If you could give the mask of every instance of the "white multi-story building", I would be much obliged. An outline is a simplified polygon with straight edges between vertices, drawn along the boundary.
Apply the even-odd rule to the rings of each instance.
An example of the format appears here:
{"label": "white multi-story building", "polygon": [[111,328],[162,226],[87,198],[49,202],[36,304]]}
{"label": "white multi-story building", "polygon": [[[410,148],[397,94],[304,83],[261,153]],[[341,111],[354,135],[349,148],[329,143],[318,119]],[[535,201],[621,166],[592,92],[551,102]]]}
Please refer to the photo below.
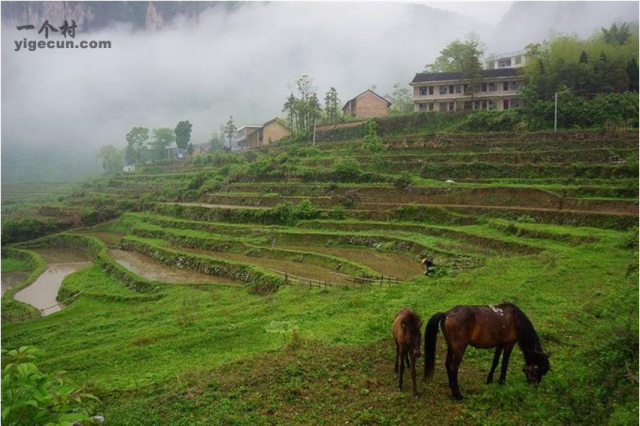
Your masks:
{"label": "white multi-story building", "polygon": [[525,85],[525,77],[519,74],[515,68],[499,68],[499,69],[482,70],[482,78],[474,83],[473,96],[471,92],[470,81],[464,79],[461,72],[441,73],[417,73],[413,80],[410,84],[413,88],[414,111],[447,111],[470,110],[502,110],[521,107],[518,91]]}

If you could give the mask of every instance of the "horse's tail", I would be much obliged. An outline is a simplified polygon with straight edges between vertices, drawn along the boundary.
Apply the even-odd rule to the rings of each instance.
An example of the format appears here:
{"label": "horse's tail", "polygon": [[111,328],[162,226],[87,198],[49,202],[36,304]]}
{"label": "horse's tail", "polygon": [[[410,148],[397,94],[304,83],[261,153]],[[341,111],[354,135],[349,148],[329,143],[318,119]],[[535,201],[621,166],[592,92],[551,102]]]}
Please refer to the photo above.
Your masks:
{"label": "horse's tail", "polygon": [[433,376],[435,360],[435,356],[437,337],[438,330],[440,323],[445,316],[445,313],[440,312],[435,314],[429,319],[425,332],[425,365],[424,376],[425,380]]}

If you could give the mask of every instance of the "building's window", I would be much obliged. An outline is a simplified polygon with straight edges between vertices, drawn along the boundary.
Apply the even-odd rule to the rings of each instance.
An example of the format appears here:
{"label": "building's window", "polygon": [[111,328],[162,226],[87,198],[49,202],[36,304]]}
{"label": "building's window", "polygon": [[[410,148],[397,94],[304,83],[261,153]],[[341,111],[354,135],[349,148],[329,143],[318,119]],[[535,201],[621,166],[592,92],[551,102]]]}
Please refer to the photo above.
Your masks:
{"label": "building's window", "polygon": [[450,85],[449,88],[449,93],[452,94],[454,93],[454,85]]}
{"label": "building's window", "polygon": [[434,93],[434,88],[433,86],[429,86],[429,95],[433,95]]}
{"label": "building's window", "polygon": [[507,99],[503,100],[503,110],[508,110],[509,108],[509,100],[505,100]]}
{"label": "building's window", "polygon": [[466,110],[467,111],[472,109],[472,103],[470,101],[466,101],[464,104],[464,110]]}
{"label": "building's window", "polygon": [[481,84],[476,84],[474,87],[474,91],[476,92],[480,92],[481,88]]}
{"label": "building's window", "polygon": [[520,86],[520,82],[516,81],[512,81],[514,82],[511,82],[511,90],[518,90]]}
{"label": "building's window", "polygon": [[510,106],[512,108],[519,108],[520,106],[519,100],[517,99],[513,99],[512,101],[511,99]]}
{"label": "building's window", "polygon": [[464,84],[464,93],[469,93],[469,86],[468,84]]}
{"label": "building's window", "polygon": [[444,102],[439,104],[439,110],[442,111],[447,111],[448,107],[448,103]]}
{"label": "building's window", "polygon": [[478,110],[481,109],[481,102],[479,100],[475,100],[477,101],[474,101],[474,110]]}
{"label": "building's window", "polygon": [[464,85],[457,85],[456,88],[456,93],[461,94],[463,90]]}
{"label": "building's window", "polygon": [[490,110],[494,110],[496,109],[496,105],[494,101],[493,100],[489,100],[488,103],[488,109]]}
{"label": "building's window", "polygon": [[487,90],[487,85],[488,84],[484,83],[482,85],[482,92],[486,92]]}
{"label": "building's window", "polygon": [[428,91],[428,88],[426,87],[420,87],[420,88],[419,92],[421,96],[423,96],[427,95]]}
{"label": "building's window", "polygon": [[424,111],[427,110],[427,104],[425,103],[420,103],[419,105],[419,109],[420,111]]}
{"label": "building's window", "polygon": [[482,110],[486,110],[487,108],[487,101],[485,100],[483,100],[481,104],[482,105],[481,108]]}
{"label": "building's window", "polygon": [[429,111],[433,111],[434,109],[434,105],[435,104],[431,103],[427,106],[429,107]]}
{"label": "building's window", "polygon": [[455,109],[455,102],[450,102],[449,105],[449,109],[450,111],[454,111]]}
{"label": "building's window", "polygon": [[494,92],[497,91],[497,84],[495,83],[489,83],[489,90],[490,92]]}
{"label": "building's window", "polygon": [[440,94],[442,95],[447,94],[447,86],[440,86]]}
{"label": "building's window", "polygon": [[515,64],[518,65],[522,63],[522,57],[523,56],[519,55],[515,57]]}

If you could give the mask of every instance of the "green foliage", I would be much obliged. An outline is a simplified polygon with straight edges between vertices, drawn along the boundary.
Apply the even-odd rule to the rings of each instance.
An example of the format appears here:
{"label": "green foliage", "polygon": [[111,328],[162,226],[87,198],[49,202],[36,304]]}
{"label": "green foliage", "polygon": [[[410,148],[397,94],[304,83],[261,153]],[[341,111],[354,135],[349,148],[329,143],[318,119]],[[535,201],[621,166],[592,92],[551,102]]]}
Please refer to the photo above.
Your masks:
{"label": "green foliage", "polygon": [[406,189],[410,187],[413,183],[413,177],[410,172],[404,171],[395,179],[394,183],[394,187],[398,189]]}
{"label": "green foliage", "polygon": [[142,163],[142,152],[147,149],[147,142],[149,138],[149,129],[142,127],[134,127],[126,136],[127,145],[127,149],[129,153],[135,155],[135,158],[138,163]]}
{"label": "green foliage", "polygon": [[335,180],[339,182],[345,182],[358,181],[362,174],[362,170],[359,162],[350,157],[346,157],[334,163],[332,167],[332,174]]}
{"label": "green foliage", "polygon": [[229,145],[228,148],[230,151],[232,148],[232,141],[236,132],[237,128],[234,123],[233,118],[233,116],[230,116],[229,120],[225,125],[224,129],[225,135]]}
{"label": "green foliage", "polygon": [[399,113],[404,114],[413,112],[414,106],[412,98],[410,89],[406,87],[402,87],[400,83],[396,83],[393,87],[393,91],[391,95],[393,102],[391,106],[392,111],[395,111]]}
{"label": "green foliage", "polygon": [[73,422],[91,421],[81,405],[83,398],[97,399],[91,394],[83,393],[82,389],[71,384],[63,378],[62,373],[48,374],[41,372],[35,363],[39,352],[35,347],[25,346],[10,351],[2,349],[4,364],[2,375],[2,423],[8,425],[67,425]]}
{"label": "green foliage", "polygon": [[363,139],[362,147],[365,151],[375,153],[385,151],[386,147],[378,135],[377,130],[377,124],[375,120],[368,120],[364,125],[366,133]]}
{"label": "green foliage", "polygon": [[325,113],[326,115],[325,122],[329,124],[338,122],[342,120],[342,113],[340,107],[340,102],[337,91],[334,87],[331,87],[329,91],[325,95]]}
{"label": "green foliage", "polygon": [[307,135],[312,133],[314,124],[321,114],[321,108],[320,104],[313,81],[308,75],[302,75],[295,84],[296,92],[289,95],[283,107],[283,112],[287,113],[289,127],[294,135]]}
{"label": "green foliage", "polygon": [[106,174],[112,174],[121,172],[123,168],[124,164],[124,150],[118,149],[111,145],[104,145],[100,147],[97,157],[103,160],[103,169]]}
{"label": "green foliage", "polygon": [[171,128],[158,128],[153,130],[153,138],[151,142],[151,149],[154,160],[165,160],[168,156],[168,149],[175,141],[176,136],[174,132]]}
{"label": "green foliage", "polygon": [[192,124],[188,121],[180,121],[174,130],[175,138],[176,143],[178,148],[185,150],[187,149],[189,144],[192,128]]}

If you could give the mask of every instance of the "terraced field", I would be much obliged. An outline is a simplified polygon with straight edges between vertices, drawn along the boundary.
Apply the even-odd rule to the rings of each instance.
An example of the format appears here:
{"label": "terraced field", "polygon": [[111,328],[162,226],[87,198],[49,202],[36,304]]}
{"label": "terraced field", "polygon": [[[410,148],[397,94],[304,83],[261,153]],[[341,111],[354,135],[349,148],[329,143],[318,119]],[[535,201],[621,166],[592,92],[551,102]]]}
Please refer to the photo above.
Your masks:
{"label": "terraced field", "polygon": [[[113,424],[196,424],[351,423],[364,424],[637,422],[638,324],[638,133],[585,132],[552,134],[408,135],[385,138],[383,152],[367,152],[357,140],[308,145],[275,146],[268,150],[202,157],[183,162],[147,165],[140,172],[91,180],[54,206],[41,206],[67,211],[94,206],[120,206],[118,219],[16,244],[6,255],[35,272],[3,295],[2,347],[35,345],[44,350],[40,363],[45,370],[63,370],[98,396],[101,402],[88,402],[87,408]],[[426,318],[455,305],[496,303],[505,300],[517,303],[536,325],[544,349],[552,354],[553,369],[538,388],[529,386],[520,373],[521,355],[514,355],[505,387],[482,385],[493,353],[470,348],[462,365],[461,379],[466,401],[450,401],[440,340],[435,380],[420,385],[421,399],[396,391],[390,325],[397,310],[409,305]],[[44,318],[19,317],[30,308],[13,300],[14,293],[30,284],[43,264],[35,251],[45,247],[84,250],[93,264],[65,278],[57,300],[73,300],[65,309]],[[431,256],[436,264],[434,276],[425,276],[419,260]]]}

